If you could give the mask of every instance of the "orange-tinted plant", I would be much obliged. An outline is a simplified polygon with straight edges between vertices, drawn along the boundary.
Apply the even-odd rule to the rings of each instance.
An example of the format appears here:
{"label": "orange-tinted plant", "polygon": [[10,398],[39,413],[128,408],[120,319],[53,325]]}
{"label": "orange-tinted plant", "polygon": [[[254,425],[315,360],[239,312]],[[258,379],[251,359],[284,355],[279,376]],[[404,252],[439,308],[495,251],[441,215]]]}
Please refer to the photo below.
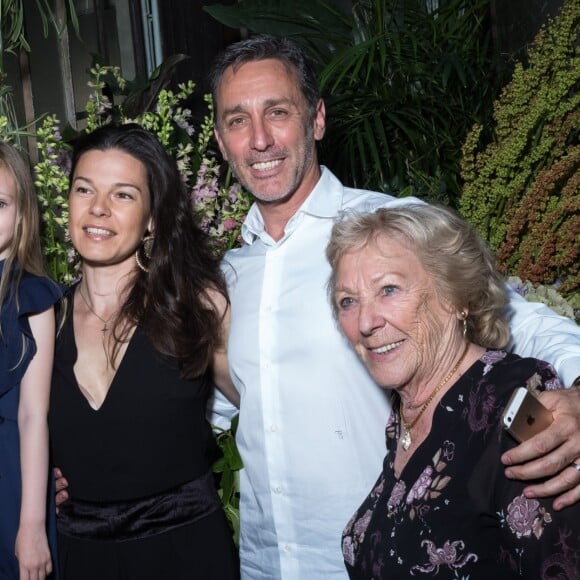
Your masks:
{"label": "orange-tinted plant", "polygon": [[504,89],[494,108],[493,140],[482,144],[482,126],[475,126],[466,140],[463,149],[462,174],[464,186],[460,202],[460,211],[480,232],[497,252],[499,265],[505,272],[536,283],[555,285],[560,293],[576,303],[580,298],[579,249],[580,245],[580,80],[580,3],[574,0],[565,0],[560,15],[542,27],[529,51],[527,64],[516,65],[512,80]]}

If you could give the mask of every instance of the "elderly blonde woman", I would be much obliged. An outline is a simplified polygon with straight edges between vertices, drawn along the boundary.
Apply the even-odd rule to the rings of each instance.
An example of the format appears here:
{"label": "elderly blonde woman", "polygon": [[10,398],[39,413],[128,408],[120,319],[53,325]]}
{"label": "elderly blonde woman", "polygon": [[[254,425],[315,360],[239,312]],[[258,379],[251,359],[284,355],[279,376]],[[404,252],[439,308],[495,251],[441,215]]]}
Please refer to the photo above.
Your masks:
{"label": "elderly blonde woman", "polygon": [[530,390],[555,390],[562,386],[552,367],[545,362],[504,352],[510,333],[501,312],[507,301],[503,281],[495,270],[493,255],[472,228],[447,208],[414,204],[347,218],[335,225],[327,253],[333,271],[329,286],[333,307],[340,327],[379,385],[392,391],[393,412],[386,426],[387,455],[375,486],[345,528],[342,540],[343,555],[350,578],[364,579],[424,577],[451,578],[580,578],[580,511],[577,506],[555,513],[549,501],[525,498],[524,483],[506,479],[499,456],[517,443],[501,428],[500,417],[514,389],[525,385]]}

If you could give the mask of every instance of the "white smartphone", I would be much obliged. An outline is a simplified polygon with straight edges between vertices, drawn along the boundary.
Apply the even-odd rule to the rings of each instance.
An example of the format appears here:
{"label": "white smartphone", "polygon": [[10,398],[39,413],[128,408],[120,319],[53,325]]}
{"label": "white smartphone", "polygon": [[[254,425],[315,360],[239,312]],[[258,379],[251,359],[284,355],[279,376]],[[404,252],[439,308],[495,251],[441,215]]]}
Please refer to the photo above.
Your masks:
{"label": "white smartphone", "polygon": [[503,428],[509,432],[518,442],[523,442],[544,429],[552,423],[553,419],[552,413],[533,395],[524,387],[519,387],[513,393],[502,415],[502,422]]}

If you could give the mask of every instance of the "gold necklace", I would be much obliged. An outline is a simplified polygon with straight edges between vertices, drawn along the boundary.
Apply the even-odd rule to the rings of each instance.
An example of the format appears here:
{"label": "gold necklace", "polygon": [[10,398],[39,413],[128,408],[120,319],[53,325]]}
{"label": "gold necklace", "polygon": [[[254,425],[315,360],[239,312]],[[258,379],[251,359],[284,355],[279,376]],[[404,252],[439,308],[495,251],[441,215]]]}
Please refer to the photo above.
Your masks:
{"label": "gold necklace", "polygon": [[115,311],[110,315],[108,319],[103,318],[95,312],[95,311],[90,305],[83,293],[80,284],[79,287],[79,293],[85,304],[91,313],[104,323],[102,329],[101,327],[101,332],[103,336],[103,340],[105,338],[105,334],[109,329],[108,324],[111,320],[115,314]]}
{"label": "gold necklace", "polygon": [[404,451],[407,451],[410,447],[412,443],[411,430],[417,423],[420,418],[435,396],[440,390],[448,382],[458,369],[465,357],[469,348],[469,343],[467,343],[459,360],[446,376],[433,390],[424,404],[416,417],[411,424],[407,423],[404,417],[401,402],[399,405],[399,412],[403,429],[403,433],[401,439],[401,444]]}

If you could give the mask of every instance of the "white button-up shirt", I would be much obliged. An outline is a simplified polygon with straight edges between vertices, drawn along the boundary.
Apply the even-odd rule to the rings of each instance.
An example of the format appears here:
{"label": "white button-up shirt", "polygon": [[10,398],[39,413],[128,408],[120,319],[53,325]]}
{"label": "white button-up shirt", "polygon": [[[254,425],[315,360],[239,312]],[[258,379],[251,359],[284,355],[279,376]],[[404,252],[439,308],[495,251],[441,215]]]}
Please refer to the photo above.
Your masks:
{"label": "white button-up shirt", "polygon": [[[331,314],[326,286],[331,271],[324,254],[334,220],[342,210],[369,211],[381,206],[408,202],[378,193],[345,188],[328,169],[322,168],[322,176],[314,190],[286,226],[284,238],[276,242],[267,234],[258,208],[254,204],[242,229],[247,246],[228,252],[223,263],[230,291],[232,318],[229,346],[230,372],[241,397],[237,444],[245,465],[241,473],[241,530],[240,547],[242,575],[245,580],[329,580],[346,578],[340,546],[342,529],[371,488],[380,471],[385,452],[384,431],[390,408],[385,392],[377,387],[341,333]],[[558,355],[562,360],[577,357],[573,372],[580,375],[580,333],[573,322],[568,330],[576,328],[575,347]],[[219,415],[228,414],[223,397],[216,396],[213,421],[220,424]],[[530,305],[522,299],[523,319],[529,319]],[[535,335],[533,347],[540,353],[545,345]],[[561,326],[564,319],[553,315]],[[568,340],[559,336],[558,343]]]}

